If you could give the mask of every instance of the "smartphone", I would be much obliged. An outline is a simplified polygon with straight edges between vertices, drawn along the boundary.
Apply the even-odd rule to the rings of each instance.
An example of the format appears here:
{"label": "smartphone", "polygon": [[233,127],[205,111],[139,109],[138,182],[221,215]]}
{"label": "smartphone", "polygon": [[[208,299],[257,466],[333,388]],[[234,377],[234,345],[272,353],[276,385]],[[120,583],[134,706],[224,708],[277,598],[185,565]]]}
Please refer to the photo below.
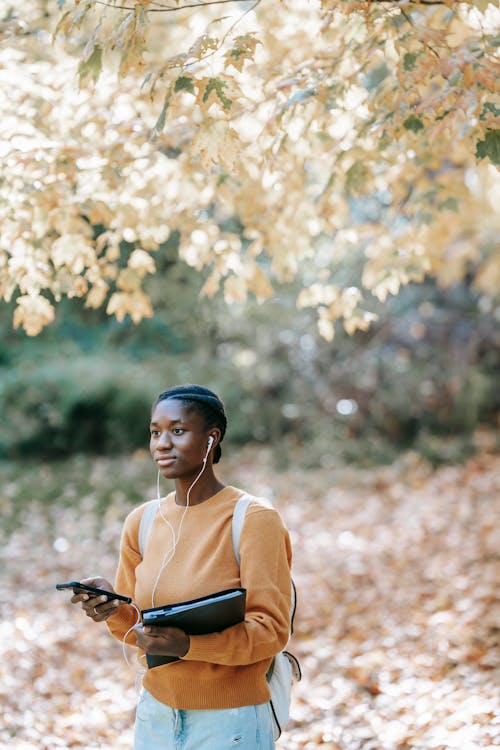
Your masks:
{"label": "smartphone", "polygon": [[69,589],[75,590],[75,593],[79,593],[76,590],[84,591],[92,594],[95,596],[107,595],[108,600],[117,600],[129,603],[133,602],[131,598],[101,589],[76,581],[71,581],[69,582],[56,584],[56,589],[60,590]]}

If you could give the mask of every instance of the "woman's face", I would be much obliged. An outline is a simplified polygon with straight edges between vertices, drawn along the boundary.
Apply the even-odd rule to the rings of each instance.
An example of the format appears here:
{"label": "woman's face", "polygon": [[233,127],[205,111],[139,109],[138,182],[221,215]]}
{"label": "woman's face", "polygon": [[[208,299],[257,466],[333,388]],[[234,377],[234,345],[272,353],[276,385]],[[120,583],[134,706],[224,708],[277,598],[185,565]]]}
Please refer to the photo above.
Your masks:
{"label": "woman's face", "polygon": [[154,461],[163,476],[170,479],[194,477],[200,472],[207,449],[209,434],[215,434],[215,429],[207,430],[203,416],[195,412],[186,409],[182,400],[166,399],[158,403],[154,409],[151,419],[150,428],[150,450]]}

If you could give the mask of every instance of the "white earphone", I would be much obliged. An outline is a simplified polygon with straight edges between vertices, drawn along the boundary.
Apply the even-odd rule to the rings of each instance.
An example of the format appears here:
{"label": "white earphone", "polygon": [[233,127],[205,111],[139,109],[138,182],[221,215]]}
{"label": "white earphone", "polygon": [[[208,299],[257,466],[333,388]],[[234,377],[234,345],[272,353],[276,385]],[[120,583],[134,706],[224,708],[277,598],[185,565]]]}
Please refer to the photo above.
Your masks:
{"label": "white earphone", "polygon": [[[189,488],[187,494],[187,501],[185,509],[181,517],[177,533],[170,522],[163,514],[161,506],[162,499],[160,496],[160,478],[161,472],[158,470],[157,481],[157,499],[159,515],[170,529],[173,538],[172,545],[165,554],[156,578],[153,585],[151,600],[153,608],[155,605],[155,595],[161,575],[174,556],[181,535],[182,527],[189,505],[190,492],[205,470],[209,453],[215,441],[214,436],[210,435],[208,439],[207,447],[205,456],[203,460],[203,466],[200,472]],[[133,668],[129,661],[126,651],[126,638],[141,621],[141,613],[137,606],[133,603],[132,605],[137,613],[137,621],[124,635],[122,642],[123,655],[129,667]],[[146,670],[141,670],[140,675],[144,674]]]}
{"label": "white earphone", "polygon": [[208,458],[210,451],[215,439],[213,436],[209,436],[208,440],[207,447],[204,459],[204,466]]}
{"label": "white earphone", "polygon": [[153,586],[152,595],[152,606],[155,606],[154,598],[161,575],[175,554],[176,549],[180,539],[183,522],[189,506],[190,493],[194,486],[200,478],[205,469],[209,453],[215,441],[214,436],[210,435],[208,439],[206,453],[203,460],[203,465],[201,470],[189,488],[187,494],[187,501],[186,506],[181,518],[178,529],[176,533],[172,525],[164,516],[161,508],[160,485],[160,471],[158,471],[157,484],[157,498],[159,514],[171,531],[173,538],[173,543],[171,548],[166,552]]}

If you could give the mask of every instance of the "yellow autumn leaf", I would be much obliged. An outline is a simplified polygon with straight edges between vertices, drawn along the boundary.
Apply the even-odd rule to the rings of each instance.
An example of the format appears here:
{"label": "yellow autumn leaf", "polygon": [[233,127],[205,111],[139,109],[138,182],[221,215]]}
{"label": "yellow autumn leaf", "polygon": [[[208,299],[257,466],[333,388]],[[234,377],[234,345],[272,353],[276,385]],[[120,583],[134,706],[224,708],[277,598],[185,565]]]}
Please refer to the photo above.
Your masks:
{"label": "yellow autumn leaf", "polygon": [[108,226],[112,223],[113,213],[110,207],[103,201],[98,200],[90,203],[87,214],[90,221],[93,225],[101,224],[103,226]]}
{"label": "yellow autumn leaf", "polygon": [[[23,294],[34,295],[50,285],[50,269],[47,254],[38,252],[33,248],[24,239],[20,238],[11,243],[9,250],[11,256],[5,264],[5,269],[2,275],[7,274],[15,285]],[[5,300],[9,301],[10,297],[4,292]]]}
{"label": "yellow autumn leaf", "polygon": [[141,279],[147,274],[154,274],[156,269],[154,260],[150,254],[142,249],[135,249],[131,254],[128,263],[128,267],[137,273],[137,274]]}
{"label": "yellow autumn leaf", "polygon": [[153,311],[151,303],[146,294],[140,290],[130,292],[114,292],[111,296],[106,309],[107,314],[115,316],[120,323],[128,313],[134,323],[138,323],[144,318],[149,318],[153,317]]}
{"label": "yellow autumn leaf", "polygon": [[379,301],[384,302],[386,301],[388,294],[397,295],[403,280],[399,274],[393,271],[384,274],[383,278],[374,285],[371,289],[372,293],[376,296]]}
{"label": "yellow autumn leaf", "polygon": [[51,250],[51,259],[55,267],[58,268],[65,266],[74,274],[80,274],[84,269],[95,261],[95,252],[92,246],[86,238],[76,234],[65,234],[57,239],[52,245]]}
{"label": "yellow autumn leaf", "polygon": [[37,336],[45,326],[53,321],[55,317],[55,310],[51,303],[44,297],[40,295],[34,296],[28,295],[24,295],[17,298],[16,302],[16,306],[13,317],[13,322],[14,328],[23,327],[28,336]]}
{"label": "yellow autumn leaf", "polygon": [[493,296],[497,294],[500,287],[500,255],[498,252],[493,254],[482,263],[481,264],[474,283],[477,288]]}
{"label": "yellow autumn leaf", "polygon": [[318,312],[318,330],[320,335],[327,341],[331,342],[334,338],[334,326],[333,321],[329,318],[324,309],[320,308]]}
{"label": "yellow autumn leaf", "polygon": [[198,157],[203,168],[208,171],[215,167],[220,167],[226,171],[232,172],[236,168],[236,164],[241,151],[241,145],[236,132],[226,121],[208,118],[200,127],[191,145],[191,154]]}
{"label": "yellow autumn leaf", "polygon": [[224,56],[226,60],[226,67],[232,66],[241,72],[246,61],[253,60],[256,46],[260,43],[258,38],[253,34],[249,33],[236,37],[234,40],[232,48],[226,52]]}
{"label": "yellow autumn leaf", "polygon": [[366,311],[358,310],[349,317],[346,317],[344,321],[344,328],[349,335],[354,334],[357,330],[368,331],[372,323],[379,318],[376,314]]}
{"label": "yellow autumn leaf", "polygon": [[91,308],[96,309],[102,306],[109,290],[109,285],[101,279],[97,279],[86,296],[85,306]]}
{"label": "yellow autumn leaf", "polygon": [[250,270],[245,275],[247,286],[249,291],[253,292],[258,300],[262,301],[272,296],[273,294],[273,288],[269,280],[262,270],[256,264],[252,264]]}
{"label": "yellow autumn leaf", "polygon": [[227,303],[231,303],[235,302],[242,303],[246,301],[248,288],[246,281],[242,278],[231,274],[224,282],[224,297]]}
{"label": "yellow autumn leaf", "polygon": [[213,271],[208,277],[202,287],[200,291],[200,297],[205,295],[212,299],[218,291],[220,287],[220,282],[221,276],[217,271]]}
{"label": "yellow autumn leaf", "polygon": [[125,292],[133,292],[136,290],[140,289],[142,276],[135,270],[129,267],[128,267],[121,270],[118,275],[116,282],[117,287]]}
{"label": "yellow autumn leaf", "polygon": [[332,305],[339,298],[339,291],[337,286],[330,284],[326,285],[318,283],[313,283],[310,287],[302,290],[299,294],[297,300],[297,307],[301,308],[319,306],[319,305],[328,306]]}
{"label": "yellow autumn leaf", "polygon": [[111,238],[111,241],[107,237],[105,242],[111,242],[106,248],[105,254],[106,260],[112,262],[117,261],[120,257],[120,251],[119,244],[116,238]]}
{"label": "yellow autumn leaf", "polygon": [[79,298],[84,296],[88,289],[88,283],[85,277],[77,276],[73,277],[71,287],[67,293],[68,298],[72,298],[75,297]]}

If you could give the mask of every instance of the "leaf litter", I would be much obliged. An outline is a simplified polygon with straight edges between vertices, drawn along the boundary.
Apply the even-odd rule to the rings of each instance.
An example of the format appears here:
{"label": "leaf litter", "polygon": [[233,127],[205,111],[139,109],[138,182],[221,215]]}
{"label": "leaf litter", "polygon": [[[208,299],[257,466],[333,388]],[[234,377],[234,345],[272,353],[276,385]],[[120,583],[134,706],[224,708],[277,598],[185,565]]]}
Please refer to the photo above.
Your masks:
{"label": "leaf litter", "polygon": [[[294,549],[294,576],[298,589],[298,605],[292,649],[302,662],[303,680],[294,687],[291,723],[276,746],[281,750],[490,750],[500,745],[500,601],[498,597],[500,535],[497,523],[500,493],[500,457],[490,453],[479,454],[463,465],[433,469],[415,454],[408,454],[389,467],[358,471],[352,469],[276,471],[268,451],[242,451],[237,463],[229,463],[225,480],[272,498],[290,528]],[[109,495],[106,509],[100,503],[105,481],[124,472],[136,490],[135,502],[141,502],[144,488],[153,494],[149,464],[140,452],[131,462],[124,459],[93,461],[92,482],[79,497],[77,475],[52,504],[27,499],[26,485],[0,466],[0,503],[6,517],[17,507],[15,527],[4,532],[0,586],[2,597],[0,691],[0,745],[18,750],[80,748],[131,749],[138,678],[124,661],[121,646],[108,635],[105,626],[94,626],[53,587],[57,581],[99,574],[113,578],[122,521],[131,506],[131,495],[118,490]]]}

